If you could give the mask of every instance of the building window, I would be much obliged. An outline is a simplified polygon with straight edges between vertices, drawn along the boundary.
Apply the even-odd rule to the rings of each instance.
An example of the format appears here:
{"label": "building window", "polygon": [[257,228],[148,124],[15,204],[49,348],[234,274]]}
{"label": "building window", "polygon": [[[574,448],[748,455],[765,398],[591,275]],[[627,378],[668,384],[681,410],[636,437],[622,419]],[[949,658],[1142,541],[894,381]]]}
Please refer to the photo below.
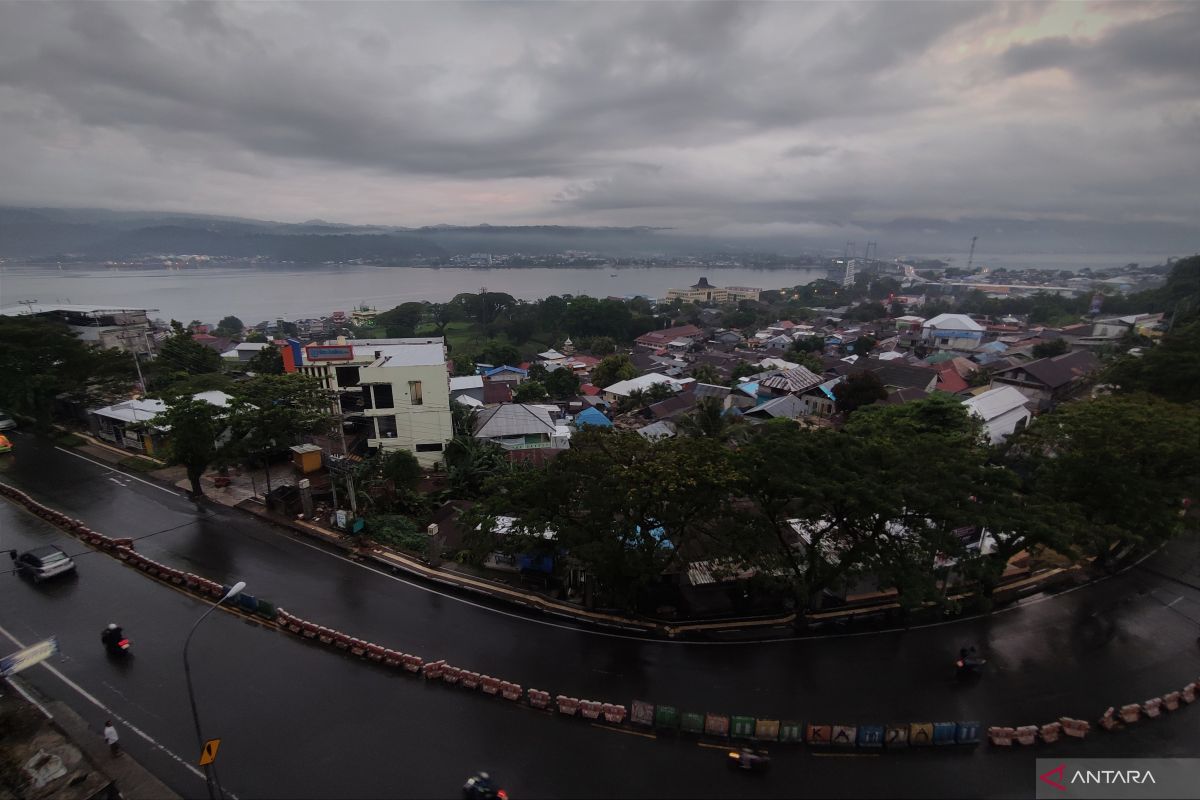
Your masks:
{"label": "building window", "polygon": [[377,428],[377,438],[395,438],[397,434],[397,424],[395,416],[383,416],[376,418]]}
{"label": "building window", "polygon": [[370,385],[363,385],[361,393],[362,405],[364,409],[373,409],[374,407],[372,398],[371,387]]}
{"label": "building window", "polygon": [[426,443],[424,444],[418,443],[415,448],[417,452],[441,452],[443,449],[443,443]]}
{"label": "building window", "polygon": [[335,368],[337,382],[340,387],[347,387],[358,386],[360,379],[359,370],[359,366],[339,366]]}
{"label": "building window", "polygon": [[394,404],[392,388],[391,384],[374,384],[372,388],[374,392],[374,407],[378,409],[389,409],[394,408]]}
{"label": "building window", "polygon": [[413,405],[423,405],[422,385],[421,381],[409,381],[408,383],[410,402]]}

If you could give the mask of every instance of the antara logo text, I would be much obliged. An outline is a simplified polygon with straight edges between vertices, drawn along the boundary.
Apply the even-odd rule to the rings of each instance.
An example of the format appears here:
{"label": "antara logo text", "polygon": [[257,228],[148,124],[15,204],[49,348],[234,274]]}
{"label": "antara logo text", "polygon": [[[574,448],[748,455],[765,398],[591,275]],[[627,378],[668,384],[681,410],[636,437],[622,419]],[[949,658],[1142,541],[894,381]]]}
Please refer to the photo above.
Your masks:
{"label": "antara logo text", "polygon": [[1040,780],[1061,791],[1067,791],[1068,785],[1085,784],[1111,785],[1118,784],[1157,784],[1151,770],[1076,769],[1068,774],[1066,764],[1061,764],[1053,769],[1039,776]]}

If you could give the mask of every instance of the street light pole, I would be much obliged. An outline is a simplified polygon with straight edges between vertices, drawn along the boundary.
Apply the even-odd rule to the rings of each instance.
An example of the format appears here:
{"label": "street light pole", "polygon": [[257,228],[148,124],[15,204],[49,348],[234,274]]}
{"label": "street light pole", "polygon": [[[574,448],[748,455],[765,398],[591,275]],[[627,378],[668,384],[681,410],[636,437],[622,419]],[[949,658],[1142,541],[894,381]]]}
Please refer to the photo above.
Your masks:
{"label": "street light pole", "polygon": [[[185,676],[197,739],[198,747],[202,753],[205,742],[202,734],[196,701],[192,685],[188,652],[192,637],[201,623],[218,607],[225,601],[238,594],[246,587],[245,581],[239,581],[221,598],[214,603],[193,625],[185,641],[183,656]],[[216,800],[224,798],[219,782],[211,765],[204,765],[209,800]]]}

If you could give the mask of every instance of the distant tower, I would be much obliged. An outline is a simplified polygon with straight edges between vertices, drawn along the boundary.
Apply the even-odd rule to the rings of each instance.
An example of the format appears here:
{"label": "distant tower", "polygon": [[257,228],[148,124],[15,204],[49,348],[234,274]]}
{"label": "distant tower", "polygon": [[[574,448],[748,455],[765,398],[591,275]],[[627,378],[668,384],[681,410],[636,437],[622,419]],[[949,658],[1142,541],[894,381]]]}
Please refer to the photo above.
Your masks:
{"label": "distant tower", "polygon": [[966,264],[966,269],[969,273],[972,268],[973,262],[973,256],[975,251],[977,236],[973,236],[971,242],[967,265]]}

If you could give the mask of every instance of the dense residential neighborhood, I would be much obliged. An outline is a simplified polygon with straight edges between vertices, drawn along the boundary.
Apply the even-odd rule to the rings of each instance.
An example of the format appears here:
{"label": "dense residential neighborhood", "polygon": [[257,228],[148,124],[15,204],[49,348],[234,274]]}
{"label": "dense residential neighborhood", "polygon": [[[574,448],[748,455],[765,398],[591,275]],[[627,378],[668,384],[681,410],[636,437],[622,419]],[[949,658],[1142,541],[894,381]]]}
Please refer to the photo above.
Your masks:
{"label": "dense residential neighborhood", "polygon": [[[1113,519],[1105,535],[1075,530],[1069,519],[1094,514],[1085,497],[1046,494],[1070,448],[1082,446],[1061,427],[1073,417],[1108,426],[1162,404],[1155,375],[1191,367],[1165,354],[1195,345],[1198,258],[1177,261],[1164,286],[1106,300],[1119,309],[1143,302],[1137,311],[1105,317],[1058,295],[988,299],[863,269],[849,284],[827,281],[776,291],[713,287],[704,279],[663,299],[566,297],[521,304],[504,294],[461,295],[447,304],[408,303],[388,311],[335,312],[323,320],[246,325],[232,316],[213,324],[153,321],[149,310],[30,306],[2,320],[28,333],[29,348],[43,347],[50,330],[69,348],[82,328],[104,379],[48,388],[36,401],[5,401],[44,424],[56,418],[131,454],[186,466],[193,492],[221,492],[241,475],[263,470],[263,498],[279,512],[301,514],[337,534],[457,562],[484,575],[499,569],[507,581],[532,581],[572,602],[641,614],[698,617],[799,606],[817,609],[895,598],[904,606],[986,601],[994,586],[1036,570],[1047,559],[1108,559],[1113,548],[1170,536],[1175,507],[1195,496],[1195,448],[1173,451],[1197,431],[1194,386],[1166,399],[1194,404],[1154,413],[1160,432],[1142,432],[1159,470],[1163,527],[1150,532]],[[1035,519],[1062,518],[1052,533]]]}

